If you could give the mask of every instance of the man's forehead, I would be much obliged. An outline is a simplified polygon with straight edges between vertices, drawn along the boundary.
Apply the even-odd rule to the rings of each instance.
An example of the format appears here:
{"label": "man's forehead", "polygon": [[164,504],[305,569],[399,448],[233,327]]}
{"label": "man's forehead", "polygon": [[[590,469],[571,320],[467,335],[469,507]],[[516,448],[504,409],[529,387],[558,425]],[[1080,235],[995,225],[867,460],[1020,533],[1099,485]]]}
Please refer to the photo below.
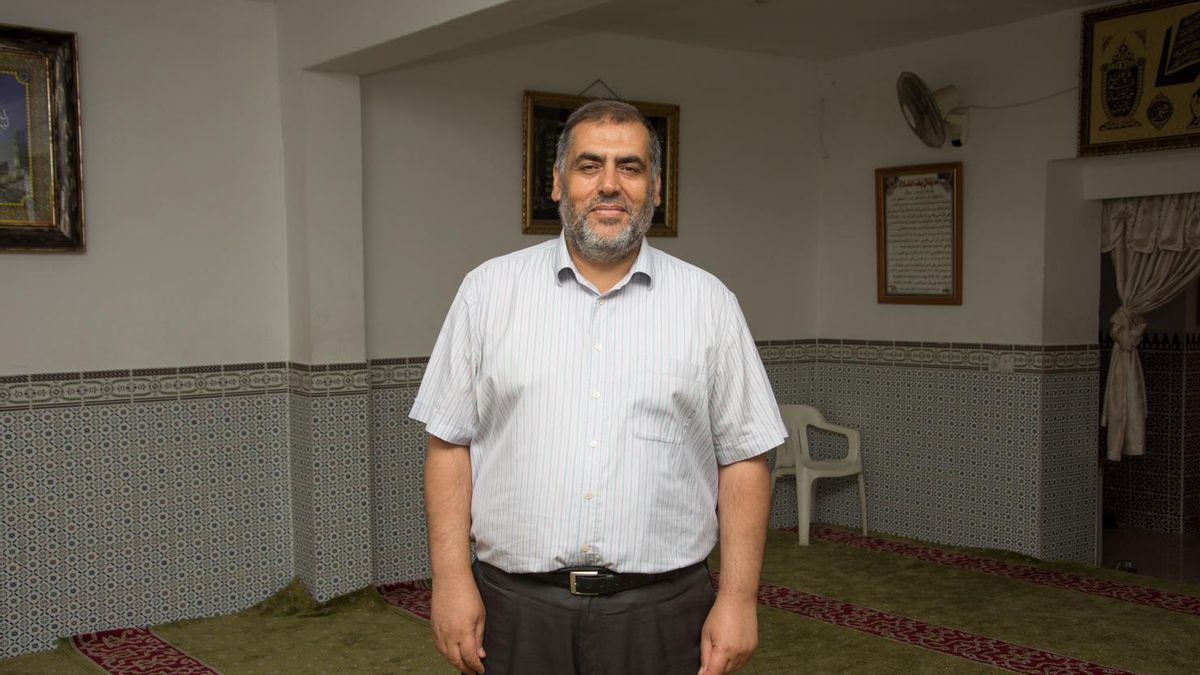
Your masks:
{"label": "man's forehead", "polygon": [[640,153],[649,154],[649,137],[645,126],[636,121],[620,122],[606,118],[601,120],[582,122],[573,128],[570,139],[572,155],[595,151],[588,146],[619,145],[635,145]]}

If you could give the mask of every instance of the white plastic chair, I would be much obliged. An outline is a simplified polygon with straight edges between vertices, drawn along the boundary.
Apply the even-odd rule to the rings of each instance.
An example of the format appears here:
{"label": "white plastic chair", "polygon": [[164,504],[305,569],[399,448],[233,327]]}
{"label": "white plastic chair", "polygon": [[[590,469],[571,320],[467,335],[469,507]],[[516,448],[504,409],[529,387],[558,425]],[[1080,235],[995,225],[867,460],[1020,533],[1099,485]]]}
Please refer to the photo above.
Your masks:
{"label": "white plastic chair", "polygon": [[[775,467],[771,475],[772,492],[776,481],[781,476],[792,475],[796,476],[797,496],[797,510],[800,545],[808,545],[813,499],[813,484],[817,478],[852,476],[857,473],[862,534],[867,535],[867,520],[865,486],[859,433],[853,429],[827,422],[819,411],[808,405],[780,405],[780,412],[789,433],[784,445],[778,448]],[[844,458],[827,460],[816,460],[811,457],[808,438],[808,426],[845,436],[848,444],[848,453]]]}

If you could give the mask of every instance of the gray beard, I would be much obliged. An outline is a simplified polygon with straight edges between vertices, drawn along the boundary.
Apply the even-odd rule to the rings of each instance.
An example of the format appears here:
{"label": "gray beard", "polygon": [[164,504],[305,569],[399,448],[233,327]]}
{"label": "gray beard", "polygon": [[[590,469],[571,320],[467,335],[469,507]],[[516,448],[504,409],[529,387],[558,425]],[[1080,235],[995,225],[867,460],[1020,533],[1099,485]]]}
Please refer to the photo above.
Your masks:
{"label": "gray beard", "polygon": [[[566,237],[578,254],[591,263],[612,263],[622,260],[636,250],[650,227],[654,209],[652,195],[648,195],[642,207],[636,211],[629,211],[629,205],[624,199],[599,199],[592,202],[581,213],[574,202],[564,190],[559,203],[559,213]],[[608,238],[598,235],[587,226],[586,219],[590,209],[601,203],[615,203],[626,208],[629,214],[627,226],[616,237]]]}

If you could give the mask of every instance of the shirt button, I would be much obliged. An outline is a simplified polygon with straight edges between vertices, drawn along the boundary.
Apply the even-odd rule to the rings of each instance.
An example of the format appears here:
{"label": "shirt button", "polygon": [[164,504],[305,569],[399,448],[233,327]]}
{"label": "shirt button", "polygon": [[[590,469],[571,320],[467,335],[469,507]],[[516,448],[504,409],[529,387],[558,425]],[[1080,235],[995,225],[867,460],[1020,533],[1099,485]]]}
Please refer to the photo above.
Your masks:
{"label": "shirt button", "polygon": [[594,496],[594,492],[588,491],[590,492],[585,493],[585,499],[588,500],[592,500]]}
{"label": "shirt button", "polygon": [[598,303],[599,305],[603,305],[607,302],[606,298],[602,297],[598,299]]}
{"label": "shirt button", "polygon": [[602,351],[603,347],[600,343],[594,345],[594,350],[597,351]]}
{"label": "shirt button", "polygon": [[588,443],[589,447],[594,448],[598,446],[598,441],[596,440],[592,440]]}
{"label": "shirt button", "polygon": [[587,553],[591,551],[591,546],[587,544],[583,544],[580,549],[582,552]]}
{"label": "shirt button", "polygon": [[593,391],[591,396],[595,399],[599,399],[601,395],[599,391]]}

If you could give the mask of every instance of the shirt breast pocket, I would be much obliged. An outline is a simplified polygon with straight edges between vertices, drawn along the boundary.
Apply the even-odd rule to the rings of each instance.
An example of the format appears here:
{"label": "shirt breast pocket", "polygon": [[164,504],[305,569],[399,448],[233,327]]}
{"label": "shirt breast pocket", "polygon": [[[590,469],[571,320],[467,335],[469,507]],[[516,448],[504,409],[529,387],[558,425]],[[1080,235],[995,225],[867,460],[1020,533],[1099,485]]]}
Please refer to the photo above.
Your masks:
{"label": "shirt breast pocket", "polygon": [[668,360],[655,365],[654,370],[635,374],[633,381],[632,401],[629,421],[632,434],[638,439],[674,444],[682,443],[689,429],[706,404],[706,389],[699,366],[685,361]]}

